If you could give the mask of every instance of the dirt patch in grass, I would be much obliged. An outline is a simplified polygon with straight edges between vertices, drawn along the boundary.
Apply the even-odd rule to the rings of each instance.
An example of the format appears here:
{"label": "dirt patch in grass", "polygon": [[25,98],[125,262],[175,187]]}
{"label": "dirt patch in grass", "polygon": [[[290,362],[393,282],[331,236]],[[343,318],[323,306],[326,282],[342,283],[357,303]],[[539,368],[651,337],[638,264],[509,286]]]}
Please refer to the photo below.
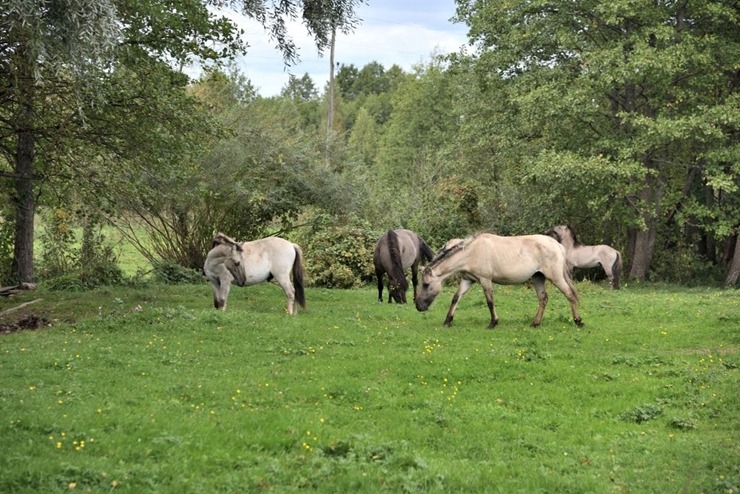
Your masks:
{"label": "dirt patch in grass", "polygon": [[13,322],[0,324],[0,335],[5,335],[20,331],[29,330],[34,330],[51,327],[51,322],[43,316],[39,316],[34,314],[26,315]]}

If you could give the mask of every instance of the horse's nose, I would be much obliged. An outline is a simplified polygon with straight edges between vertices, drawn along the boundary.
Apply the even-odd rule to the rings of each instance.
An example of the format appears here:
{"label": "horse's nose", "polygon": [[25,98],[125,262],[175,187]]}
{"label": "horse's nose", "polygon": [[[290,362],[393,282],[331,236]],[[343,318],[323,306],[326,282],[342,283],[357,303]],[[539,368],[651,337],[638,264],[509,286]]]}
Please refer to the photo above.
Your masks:
{"label": "horse's nose", "polygon": [[416,309],[421,312],[426,311],[428,308],[428,303],[427,305],[424,301],[416,300],[415,303]]}

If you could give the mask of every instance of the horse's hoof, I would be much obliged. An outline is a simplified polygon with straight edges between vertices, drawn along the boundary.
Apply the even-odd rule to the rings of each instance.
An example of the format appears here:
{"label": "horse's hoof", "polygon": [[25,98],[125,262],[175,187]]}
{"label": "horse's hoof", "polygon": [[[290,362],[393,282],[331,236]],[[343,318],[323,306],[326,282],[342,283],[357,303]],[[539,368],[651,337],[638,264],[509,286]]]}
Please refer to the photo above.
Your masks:
{"label": "horse's hoof", "polygon": [[574,319],[575,324],[579,327],[584,327],[585,325],[580,318],[578,319]]}
{"label": "horse's hoof", "polygon": [[497,326],[498,322],[498,320],[494,321],[492,321],[487,327],[487,329],[491,330],[495,328]]}

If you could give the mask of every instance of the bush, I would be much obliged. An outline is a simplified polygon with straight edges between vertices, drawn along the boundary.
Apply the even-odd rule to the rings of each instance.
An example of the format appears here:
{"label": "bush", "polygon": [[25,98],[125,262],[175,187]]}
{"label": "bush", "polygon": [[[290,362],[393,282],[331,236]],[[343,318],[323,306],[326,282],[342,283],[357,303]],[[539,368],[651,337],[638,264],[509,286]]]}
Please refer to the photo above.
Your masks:
{"label": "bush", "polygon": [[189,268],[183,267],[175,262],[167,261],[158,261],[153,264],[153,269],[152,273],[155,281],[159,283],[168,285],[187,284],[195,284],[203,282],[204,277],[202,272]]}
{"label": "bush", "polygon": [[363,225],[351,224],[335,226],[326,225],[310,231],[305,234],[294,237],[303,250],[306,261],[306,281],[308,285],[330,288],[351,288],[358,287],[374,280],[373,254],[379,234]]}
{"label": "bush", "polygon": [[107,243],[98,223],[90,218],[83,219],[82,239],[79,244],[75,232],[78,228],[74,227],[75,217],[63,209],[58,208],[44,215],[45,227],[39,236],[42,248],[38,271],[40,279],[51,289],[75,290],[122,284],[125,277],[118,265],[118,260],[113,247]]}

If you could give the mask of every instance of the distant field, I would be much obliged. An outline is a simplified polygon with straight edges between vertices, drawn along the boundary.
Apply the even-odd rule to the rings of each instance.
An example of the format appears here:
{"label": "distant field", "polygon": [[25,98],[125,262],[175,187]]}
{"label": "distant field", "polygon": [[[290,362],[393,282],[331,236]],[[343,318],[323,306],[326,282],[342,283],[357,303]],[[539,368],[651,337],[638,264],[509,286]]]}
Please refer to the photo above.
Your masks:
{"label": "distant field", "polygon": [[525,287],[496,287],[499,327],[487,331],[488,314],[480,288],[472,289],[461,302],[452,329],[441,327],[454,287],[446,287],[429,313],[418,313],[412,306],[377,304],[375,289],[345,290],[307,289],[308,309],[291,318],[285,314],[283,291],[272,285],[233,289],[227,312],[212,311],[210,289],[206,283],[196,286],[104,289],[78,293],[35,292],[0,301],[0,311],[42,299],[0,318],[6,328],[32,315],[52,327],[0,335],[0,492],[282,492],[300,490],[319,492],[538,492],[601,493],[638,492],[737,493],[740,489],[740,291],[643,285],[614,292],[601,285],[579,283],[585,329],[572,324],[566,299],[550,286],[550,301],[540,329],[529,327],[537,306],[533,289]]}

